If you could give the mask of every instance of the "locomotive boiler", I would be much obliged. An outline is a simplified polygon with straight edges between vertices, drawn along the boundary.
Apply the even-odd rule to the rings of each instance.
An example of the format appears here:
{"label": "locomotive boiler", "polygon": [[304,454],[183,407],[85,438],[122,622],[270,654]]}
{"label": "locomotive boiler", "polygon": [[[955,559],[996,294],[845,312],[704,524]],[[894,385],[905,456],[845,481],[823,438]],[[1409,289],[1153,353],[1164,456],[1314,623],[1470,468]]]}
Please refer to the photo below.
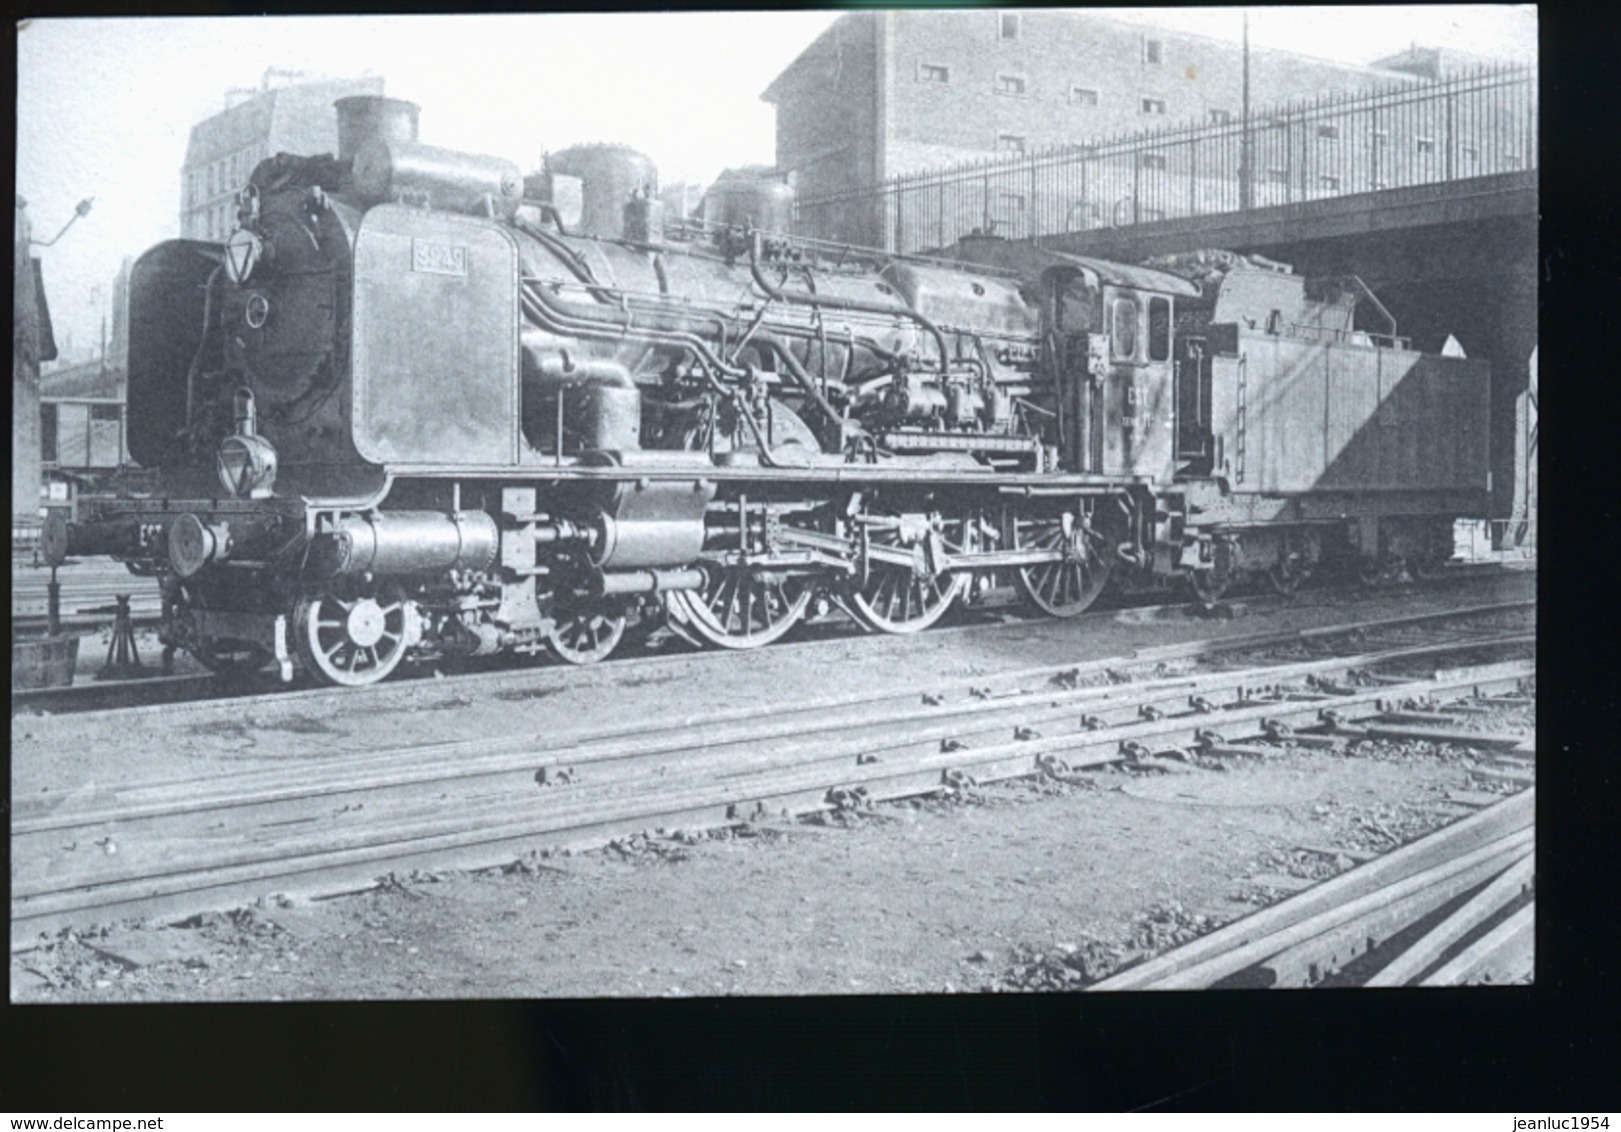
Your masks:
{"label": "locomotive boiler", "polygon": [[268,158],[239,193],[238,228],[225,243],[169,240],[136,261],[130,283],[129,450],[154,485],[86,502],[80,523],[47,531],[47,554],[112,554],[163,587],[165,641],[217,669],[297,664],[326,683],[371,684],[408,660],[544,650],[581,664],[608,656],[629,628],[664,623],[696,644],[745,649],[777,640],[813,609],[836,604],[872,632],[914,633],[1006,578],[1043,612],[1068,617],[1088,608],[1111,575],[1130,585],[1185,580],[1210,601],[1236,576],[1256,571],[1287,590],[1325,557],[1358,558],[1370,572],[1404,561],[1421,572],[1449,556],[1452,519],[1486,513],[1486,372],[1482,362],[1422,355],[1357,319],[1371,298],[1353,280],[1308,283],[1278,266],[1213,252],[1136,267],[1049,253],[1013,272],[811,245],[780,232],[782,186],[728,194],[706,224],[665,223],[651,162],[619,146],[576,147],[526,177],[510,162],[421,144],[414,104],[367,96],[339,101],[339,153]]}

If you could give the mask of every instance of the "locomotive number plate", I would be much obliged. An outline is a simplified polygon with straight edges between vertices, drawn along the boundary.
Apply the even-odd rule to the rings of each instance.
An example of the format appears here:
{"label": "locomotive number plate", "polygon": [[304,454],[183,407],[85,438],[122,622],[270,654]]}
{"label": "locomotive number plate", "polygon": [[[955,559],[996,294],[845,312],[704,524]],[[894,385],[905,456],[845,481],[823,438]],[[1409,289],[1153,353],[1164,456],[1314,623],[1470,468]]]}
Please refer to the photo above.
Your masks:
{"label": "locomotive number plate", "polygon": [[467,247],[420,239],[412,239],[412,269],[415,271],[446,275],[467,276]]}

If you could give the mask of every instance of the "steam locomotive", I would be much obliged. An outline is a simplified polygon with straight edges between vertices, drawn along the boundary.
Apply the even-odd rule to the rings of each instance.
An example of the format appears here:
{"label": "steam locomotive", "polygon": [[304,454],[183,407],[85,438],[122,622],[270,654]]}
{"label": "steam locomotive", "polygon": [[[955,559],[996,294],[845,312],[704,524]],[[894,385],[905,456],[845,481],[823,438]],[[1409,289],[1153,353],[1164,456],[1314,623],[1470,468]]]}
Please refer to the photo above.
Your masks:
{"label": "steam locomotive", "polygon": [[378,682],[405,661],[545,650],[576,664],[607,657],[630,627],[664,623],[696,644],[743,650],[779,639],[812,610],[837,605],[872,632],[913,633],[1007,579],[1040,611],[1063,618],[1085,611],[1106,584],[1188,584],[1211,602],[1239,575],[1262,574],[1287,591],[1325,559],[1426,572],[1450,556],[1453,519],[1487,514],[1488,371],[1483,361],[1416,353],[1377,320],[1381,309],[1356,279],[1307,282],[1280,264],[1208,252],[1137,267],[1047,252],[1018,273],[820,246],[781,235],[782,184],[729,192],[706,224],[665,223],[649,162],[624,147],[576,147],[526,177],[510,162],[421,144],[413,103],[363,96],[339,101],[337,156],[277,155],[260,163],[239,195],[238,227],[224,244],[173,239],[146,252],[130,275],[129,450],[152,482],[84,502],[79,522],[46,531],[46,555],[107,554],[158,580],[164,596],[163,640],[217,670],[275,665],[342,686]]}

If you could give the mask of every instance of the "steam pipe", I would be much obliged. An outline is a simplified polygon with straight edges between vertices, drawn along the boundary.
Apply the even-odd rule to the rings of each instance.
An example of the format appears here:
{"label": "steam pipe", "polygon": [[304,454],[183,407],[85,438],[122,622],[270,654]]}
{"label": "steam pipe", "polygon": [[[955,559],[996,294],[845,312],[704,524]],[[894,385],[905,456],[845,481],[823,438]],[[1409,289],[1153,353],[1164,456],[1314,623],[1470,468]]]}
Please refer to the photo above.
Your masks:
{"label": "steam pipe", "polygon": [[833,407],[816,385],[814,379],[785,344],[771,334],[758,335],[758,341],[768,347],[785,365],[789,373],[834,425],[842,428],[844,418]]}
{"label": "steam pipe", "polygon": [[824,297],[802,292],[787,291],[769,282],[765,277],[759,261],[761,236],[757,232],[752,235],[749,245],[749,258],[751,273],[756,284],[772,299],[814,308],[853,311],[891,316],[900,313],[913,320],[934,338],[940,358],[942,377],[950,370],[950,356],[943,332],[934,323],[905,303],[898,313],[893,307],[846,298]]}

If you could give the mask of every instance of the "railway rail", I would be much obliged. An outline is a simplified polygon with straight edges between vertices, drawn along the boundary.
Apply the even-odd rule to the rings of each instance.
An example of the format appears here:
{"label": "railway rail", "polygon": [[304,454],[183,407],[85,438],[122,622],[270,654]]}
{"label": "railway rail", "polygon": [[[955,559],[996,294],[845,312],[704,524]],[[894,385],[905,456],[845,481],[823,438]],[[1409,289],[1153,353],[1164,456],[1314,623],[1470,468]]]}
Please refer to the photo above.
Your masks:
{"label": "railway rail", "polygon": [[[368,687],[342,689],[287,687],[253,675],[219,676],[208,673],[159,674],[152,663],[153,675],[131,679],[99,680],[62,687],[12,690],[11,711],[63,713],[110,710],[174,709],[188,703],[248,702],[273,697],[279,702],[331,703],[352,711],[369,697],[388,696],[405,680],[433,675],[428,670]],[[498,661],[492,666],[448,677],[464,688],[546,687],[587,678],[577,667],[517,667]],[[638,655],[623,655],[605,663],[614,672],[625,672],[680,663],[680,656],[649,651]],[[1482,605],[1391,621],[1387,629],[1403,623],[1430,624],[1438,618],[1534,607],[1534,601]],[[980,613],[971,624],[934,628],[932,639],[945,633],[982,631],[991,616],[998,625],[1020,620],[1015,616]],[[1294,629],[1235,638],[1238,647],[1264,647],[1294,640]],[[822,636],[840,636],[837,626],[808,626],[805,635],[816,639],[778,644],[778,648],[815,648]],[[1078,628],[1095,621],[1114,617],[1119,611],[1101,610],[1081,615],[1073,624]],[[1186,606],[1134,606],[1136,615],[1146,616]],[[1318,638],[1338,632],[1333,627],[1313,632]],[[1284,601],[1274,597],[1261,597],[1261,603]]]}
{"label": "railway rail", "polygon": [[1231,986],[1404,985],[1447,986],[1470,982],[1518,983],[1531,977],[1534,954],[1534,839],[1535,789],[1529,783],[1534,764],[1523,754],[1517,771],[1526,788],[1473,815],[1182,946],[1091,985],[1090,990],[1175,990]]}
{"label": "railway rail", "polygon": [[[1420,677],[1392,674],[1448,656],[1471,660],[1528,647],[1530,633],[1497,631],[1327,657],[1113,684],[1120,668],[1233,650],[1234,640],[1174,646],[1134,657],[964,679],[898,695],[803,700],[766,719],[747,709],[605,733],[523,734],[354,753],[335,765],[247,770],[198,778],[48,792],[18,800],[13,822],[12,947],[24,948],[45,930],[127,916],[178,916],[282,893],[317,895],[365,888],[390,871],[503,865],[542,845],[593,845],[629,832],[738,824],[1029,775],[1064,778],[1111,762],[1149,771],[1185,766],[1189,751],[1214,760],[1254,755],[1257,741],[1289,739],[1306,746],[1335,744],[1347,736],[1408,735],[1496,748],[1525,747],[1530,737],[1470,733],[1466,719],[1432,711],[1432,699],[1514,690],[1535,671],[1529,660],[1502,661]],[[1406,632],[1434,615],[1355,626],[1364,641],[1382,629]],[[1285,635],[1295,643],[1328,640],[1327,629]]]}

